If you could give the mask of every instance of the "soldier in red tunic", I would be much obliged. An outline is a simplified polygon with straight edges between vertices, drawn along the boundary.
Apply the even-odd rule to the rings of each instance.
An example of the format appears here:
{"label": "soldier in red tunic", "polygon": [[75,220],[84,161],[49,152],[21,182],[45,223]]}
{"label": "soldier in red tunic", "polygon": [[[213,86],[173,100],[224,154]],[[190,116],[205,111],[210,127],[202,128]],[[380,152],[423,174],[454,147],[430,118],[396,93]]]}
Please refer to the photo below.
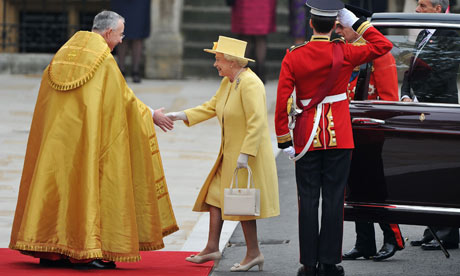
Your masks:
{"label": "soldier in red tunic", "polygon": [[[358,186],[359,192],[366,193],[370,196],[374,193],[382,193],[376,196],[384,197],[386,193],[386,186],[384,182],[383,163],[381,156],[384,141],[383,137],[373,137],[373,141],[355,141],[356,148],[353,152],[353,156],[349,181],[353,181],[353,186]],[[393,256],[395,252],[404,248],[404,241],[398,224],[379,223],[384,235],[384,243],[378,253],[376,250],[376,245],[374,223],[370,222],[356,221],[355,226],[357,236],[354,248],[341,256],[345,260],[353,260],[362,257],[367,259],[371,258],[375,261],[383,260]],[[399,101],[397,71],[395,61],[391,53],[387,53],[371,62],[371,72],[367,99],[376,100]],[[337,24],[335,32],[343,37],[347,43],[358,45],[365,45],[366,41],[351,28]],[[355,91],[360,67],[358,66],[353,71],[347,91],[349,100],[353,100],[355,96]],[[362,169],[367,169],[365,174],[362,174]],[[350,189],[350,198],[354,191]],[[381,187],[374,187],[381,184]],[[372,189],[375,191],[368,191]]]}
{"label": "soldier in red tunic", "polygon": [[[307,0],[307,6],[311,7],[312,17],[310,23],[314,33],[310,42],[291,48],[283,59],[278,86],[275,119],[278,146],[296,162],[296,177],[298,193],[299,215],[300,262],[304,265],[298,270],[298,275],[315,275],[318,269],[318,275],[344,275],[343,267],[335,265],[341,262],[342,249],[344,189],[347,182],[353,141],[351,124],[346,91],[353,68],[361,64],[369,62],[387,53],[393,47],[390,42],[364,19],[359,19],[351,12],[343,8],[343,3],[338,0]],[[329,40],[337,18],[342,25],[351,27],[368,41],[367,45],[357,46],[340,42],[334,43]],[[296,116],[293,141],[290,134],[288,113],[286,111],[287,103],[295,87],[296,93],[296,104],[303,112]],[[322,208],[321,231],[318,231],[318,210],[320,191],[322,195]]]}
{"label": "soldier in red tunic", "polygon": [[[372,100],[399,101],[397,72],[395,60],[391,53],[388,53],[383,56],[376,59],[371,63],[371,73],[369,83],[368,95],[367,100]],[[357,82],[360,66],[357,66],[353,71],[350,81],[347,88],[347,93],[349,100],[353,100],[355,96]],[[353,42],[348,40],[349,44],[351,42],[355,45],[362,45],[366,43],[357,33],[358,37],[358,41]],[[338,30],[340,26],[336,26]]]}

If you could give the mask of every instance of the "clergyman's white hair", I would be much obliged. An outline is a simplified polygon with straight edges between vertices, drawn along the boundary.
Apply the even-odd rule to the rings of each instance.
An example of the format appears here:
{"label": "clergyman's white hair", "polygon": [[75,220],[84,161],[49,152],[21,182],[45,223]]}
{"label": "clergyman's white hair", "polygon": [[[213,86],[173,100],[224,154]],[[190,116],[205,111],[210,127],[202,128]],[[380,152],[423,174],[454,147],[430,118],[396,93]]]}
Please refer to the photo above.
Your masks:
{"label": "clergyman's white hair", "polygon": [[92,29],[93,31],[102,32],[108,29],[112,29],[113,31],[117,27],[120,20],[124,23],[125,19],[120,15],[115,12],[111,11],[104,10],[96,15],[93,22],[93,26]]}

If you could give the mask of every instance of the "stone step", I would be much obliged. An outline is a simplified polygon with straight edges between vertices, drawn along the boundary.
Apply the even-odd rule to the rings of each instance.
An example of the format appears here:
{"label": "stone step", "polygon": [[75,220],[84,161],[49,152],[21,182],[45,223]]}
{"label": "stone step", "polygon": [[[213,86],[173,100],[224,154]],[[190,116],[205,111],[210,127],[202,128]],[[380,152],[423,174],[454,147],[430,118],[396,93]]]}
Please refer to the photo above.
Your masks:
{"label": "stone step", "polygon": [[226,24],[231,25],[231,12],[229,8],[223,7],[208,7],[204,8],[196,7],[184,7],[183,14],[183,24],[186,25],[190,23],[204,23],[210,25],[215,23]]}
{"label": "stone step", "polygon": [[[186,41],[184,44],[184,52],[183,59],[196,59],[207,58],[209,54],[203,51],[203,49],[209,49],[213,45],[208,42],[207,43],[197,42]],[[282,60],[286,52],[286,49],[292,46],[285,43],[269,43],[267,47],[267,56],[266,60],[271,61],[278,61]]]}
{"label": "stone step", "polygon": [[[215,68],[213,68],[214,59],[206,54],[203,49],[212,47],[212,42],[217,40],[219,35],[234,37],[238,35],[231,33],[231,7],[227,6],[224,0],[184,0],[182,24],[181,28],[183,35],[184,42],[183,69],[183,76],[186,78],[218,78]],[[289,19],[288,0],[277,0],[277,31],[268,35],[266,66],[266,79],[278,79],[282,59],[285,55],[286,49],[292,45],[292,39],[289,35],[289,29],[288,25]]]}
{"label": "stone step", "polygon": [[[185,78],[194,78],[211,79],[215,79],[222,78],[218,74],[216,69],[213,66],[214,59],[211,56],[208,60],[204,59],[185,59],[183,65],[183,74]],[[281,63],[278,61],[267,61],[265,65],[266,69],[266,79],[278,79],[281,66]]]}
{"label": "stone step", "polygon": [[[183,24],[185,25],[189,23],[205,23],[210,25],[214,23],[225,24],[231,25],[231,9],[225,6],[208,6],[204,7],[194,6],[184,6],[183,11]],[[287,8],[278,8],[277,11],[277,19],[276,17],[277,26],[286,26],[289,21],[289,12]]]}
{"label": "stone step", "polygon": [[[236,37],[236,35],[231,32],[229,24],[221,24],[193,23],[183,24],[182,29],[184,41],[203,42],[212,41],[216,41],[219,35],[229,36],[230,37]],[[288,35],[289,28],[286,26],[277,26],[277,32],[268,35],[268,43],[286,43],[287,45],[291,45],[293,39]]]}
{"label": "stone step", "polygon": [[[184,6],[224,6],[228,7],[226,4],[226,0],[184,0]],[[284,7],[288,7],[289,3],[289,0],[277,0],[277,8]],[[235,0],[237,1],[239,0]]]}
{"label": "stone step", "polygon": [[184,0],[184,6],[223,6],[227,7],[226,2],[225,0]]}

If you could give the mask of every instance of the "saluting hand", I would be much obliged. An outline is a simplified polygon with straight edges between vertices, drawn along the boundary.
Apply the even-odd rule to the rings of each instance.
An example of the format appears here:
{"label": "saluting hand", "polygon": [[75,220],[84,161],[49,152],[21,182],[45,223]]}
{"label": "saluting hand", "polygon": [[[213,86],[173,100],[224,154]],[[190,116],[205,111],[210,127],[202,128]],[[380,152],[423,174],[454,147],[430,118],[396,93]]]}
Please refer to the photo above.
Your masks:
{"label": "saluting hand", "polygon": [[349,10],[345,8],[339,10],[337,18],[341,25],[345,26],[346,27],[352,27],[355,22],[358,21],[358,17],[356,17],[356,15]]}
{"label": "saluting hand", "polygon": [[172,130],[174,126],[173,120],[172,120],[163,113],[164,109],[165,108],[159,108],[161,109],[156,109],[153,114],[153,119],[155,124],[161,128],[164,132],[167,132],[168,130]]}

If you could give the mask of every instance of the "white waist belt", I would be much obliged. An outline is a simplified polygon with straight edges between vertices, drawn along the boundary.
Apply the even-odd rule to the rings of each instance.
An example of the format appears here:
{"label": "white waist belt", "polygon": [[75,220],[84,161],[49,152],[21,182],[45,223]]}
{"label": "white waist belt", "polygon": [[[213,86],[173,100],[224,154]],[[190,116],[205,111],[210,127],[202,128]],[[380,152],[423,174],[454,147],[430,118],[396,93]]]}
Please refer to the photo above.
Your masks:
{"label": "white waist belt", "polygon": [[[332,103],[347,100],[347,94],[345,93],[341,93],[341,94],[329,96],[325,97],[322,102],[319,103],[316,108],[316,114],[312,131],[308,140],[306,144],[301,153],[300,153],[296,156],[294,158],[290,158],[291,160],[296,161],[304,156],[307,152],[310,147],[317,130],[322,112],[322,105],[328,103]],[[301,103],[305,106],[307,106],[311,100],[312,99],[304,99],[306,100],[301,100]]]}
{"label": "white waist belt", "polygon": [[[339,94],[330,96],[326,96],[321,103],[318,104],[323,104],[337,102],[348,99],[346,93],[343,93]],[[300,100],[303,105],[306,106],[310,103],[311,99],[307,99],[303,100]]]}

